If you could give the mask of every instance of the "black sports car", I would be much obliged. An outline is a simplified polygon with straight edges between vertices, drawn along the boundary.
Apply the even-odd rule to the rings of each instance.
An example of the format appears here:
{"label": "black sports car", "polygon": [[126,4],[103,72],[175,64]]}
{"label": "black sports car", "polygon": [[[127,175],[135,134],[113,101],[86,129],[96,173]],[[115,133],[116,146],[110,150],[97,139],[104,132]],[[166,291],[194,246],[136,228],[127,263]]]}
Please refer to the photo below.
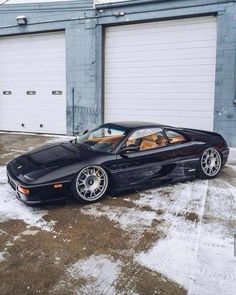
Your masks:
{"label": "black sports car", "polygon": [[28,204],[40,203],[68,197],[70,191],[77,200],[88,202],[98,201],[108,191],[119,192],[125,190],[145,188],[165,182],[171,182],[179,180],[192,179],[197,177],[206,178],[212,178],[216,176],[227,161],[229,149],[222,136],[216,133],[185,128],[178,128],[147,122],[119,122],[105,124],[69,142],[53,144],[48,145],[18,157],[7,165],[7,173],[9,182],[17,194],[18,199]]}

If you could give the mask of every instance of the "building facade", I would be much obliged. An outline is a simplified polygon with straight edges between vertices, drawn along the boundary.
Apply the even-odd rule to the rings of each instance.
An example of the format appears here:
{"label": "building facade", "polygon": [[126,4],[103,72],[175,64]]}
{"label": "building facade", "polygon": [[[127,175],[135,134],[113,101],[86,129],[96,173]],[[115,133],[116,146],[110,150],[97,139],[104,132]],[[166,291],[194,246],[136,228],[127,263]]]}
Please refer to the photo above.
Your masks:
{"label": "building facade", "polygon": [[73,130],[82,131],[93,127],[105,121],[134,120],[150,120],[171,125],[211,130],[222,133],[232,147],[236,145],[236,1],[210,0],[171,0],[167,1],[157,0],[130,0],[118,2],[104,3],[82,0],[73,1],[0,5],[0,130],[64,134],[71,134]]}

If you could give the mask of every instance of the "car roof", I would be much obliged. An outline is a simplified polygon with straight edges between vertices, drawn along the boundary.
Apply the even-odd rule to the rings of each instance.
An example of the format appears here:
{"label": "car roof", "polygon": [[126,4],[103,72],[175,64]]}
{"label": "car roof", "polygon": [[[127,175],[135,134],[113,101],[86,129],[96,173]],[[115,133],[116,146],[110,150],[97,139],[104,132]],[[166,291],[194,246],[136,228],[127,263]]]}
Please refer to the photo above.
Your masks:
{"label": "car roof", "polygon": [[[167,127],[167,125],[160,124],[158,123],[143,121],[120,121],[116,122],[111,122],[103,125],[113,125],[129,129],[143,128],[154,127]],[[169,125],[168,127],[170,127]]]}

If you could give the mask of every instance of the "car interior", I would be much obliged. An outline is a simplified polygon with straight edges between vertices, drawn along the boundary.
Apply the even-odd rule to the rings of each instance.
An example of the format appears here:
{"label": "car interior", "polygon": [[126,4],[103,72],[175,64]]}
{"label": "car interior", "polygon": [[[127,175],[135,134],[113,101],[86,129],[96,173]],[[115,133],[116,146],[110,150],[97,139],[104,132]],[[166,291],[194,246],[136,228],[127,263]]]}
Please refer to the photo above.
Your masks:
{"label": "car interior", "polygon": [[[134,144],[139,146],[139,151],[144,151],[146,150],[158,148],[164,146],[168,144],[168,142],[166,138],[162,132],[157,132],[159,133],[153,133],[138,139],[130,138],[127,141],[127,142],[126,146],[133,145],[135,145]],[[170,133],[168,135],[169,142],[170,144],[174,144],[179,142],[183,142],[185,139],[183,136],[177,133],[170,131]]]}
{"label": "car interior", "polygon": [[180,134],[170,130],[167,130],[165,131],[170,143],[173,144],[180,142],[186,141],[185,140],[185,138]]}
{"label": "car interior", "polygon": [[139,150],[142,151],[156,148],[161,147],[167,144],[167,141],[163,134],[159,133],[154,133],[152,134],[151,134],[141,138],[135,139],[132,138],[128,139],[126,146],[132,145],[134,144],[138,146],[139,146]]}
{"label": "car interior", "polygon": [[94,138],[90,138],[87,140],[86,141],[94,144],[105,145],[110,146],[110,149],[114,148],[118,143],[124,136],[125,135],[113,135],[109,136],[99,137]]}
{"label": "car interior", "polygon": [[[127,141],[126,146],[132,145],[136,145],[139,147],[139,151],[144,151],[146,150],[158,148],[164,146],[168,144],[168,142],[166,138],[162,132],[158,132],[147,135],[141,138],[132,138],[132,135]],[[96,143],[103,143],[112,144],[113,148],[124,136],[125,135],[114,135],[110,136],[100,137],[95,138],[91,138],[86,141],[88,141]],[[177,133],[170,131],[168,131],[168,133],[169,143],[173,144],[184,141],[185,140],[183,136]]]}
{"label": "car interior", "polygon": [[163,146],[167,144],[167,142],[166,138],[162,135],[156,133],[149,135],[143,138],[142,139],[140,146],[139,145],[140,151],[152,149],[157,148]]}

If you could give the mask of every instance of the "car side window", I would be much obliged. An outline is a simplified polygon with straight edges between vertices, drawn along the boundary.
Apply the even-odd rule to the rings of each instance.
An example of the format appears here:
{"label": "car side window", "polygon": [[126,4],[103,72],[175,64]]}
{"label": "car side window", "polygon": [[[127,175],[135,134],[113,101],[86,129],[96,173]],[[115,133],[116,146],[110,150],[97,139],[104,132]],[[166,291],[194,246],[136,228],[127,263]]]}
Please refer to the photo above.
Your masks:
{"label": "car side window", "polygon": [[161,128],[146,128],[144,129],[140,129],[134,132],[128,139],[126,143],[126,146],[133,145],[137,145],[139,149],[139,151],[143,151],[158,148],[167,145],[168,142]]}
{"label": "car side window", "polygon": [[168,137],[170,145],[171,144],[173,144],[182,142],[186,141],[185,137],[179,133],[171,130],[167,130],[165,129],[166,136]]}

